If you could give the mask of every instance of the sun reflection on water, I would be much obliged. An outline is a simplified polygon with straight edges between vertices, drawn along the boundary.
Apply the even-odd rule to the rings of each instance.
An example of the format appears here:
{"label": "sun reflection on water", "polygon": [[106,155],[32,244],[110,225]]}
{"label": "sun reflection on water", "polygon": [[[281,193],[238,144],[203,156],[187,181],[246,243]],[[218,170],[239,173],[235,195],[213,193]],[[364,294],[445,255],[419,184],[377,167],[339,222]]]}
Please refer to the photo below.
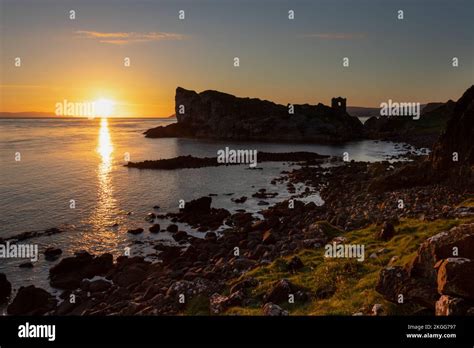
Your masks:
{"label": "sun reflection on water", "polygon": [[86,249],[94,249],[98,252],[103,252],[110,248],[116,247],[118,242],[113,226],[116,222],[117,210],[116,201],[114,197],[113,186],[111,175],[113,167],[113,158],[114,146],[112,142],[107,118],[101,118],[98,140],[96,152],[99,156],[100,161],[97,168],[97,200],[95,203],[95,208],[89,221],[92,228],[92,233],[86,233],[83,239]]}

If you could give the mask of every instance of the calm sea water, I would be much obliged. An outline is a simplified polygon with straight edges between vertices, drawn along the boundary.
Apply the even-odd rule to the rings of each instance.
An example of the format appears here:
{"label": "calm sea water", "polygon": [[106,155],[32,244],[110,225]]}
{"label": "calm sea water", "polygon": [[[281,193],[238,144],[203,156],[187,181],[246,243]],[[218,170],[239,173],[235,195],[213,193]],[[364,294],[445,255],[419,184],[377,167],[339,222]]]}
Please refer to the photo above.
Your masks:
{"label": "calm sea water", "polygon": [[[218,167],[167,171],[128,169],[124,166],[127,153],[132,161],[167,158],[183,155],[216,156],[217,151],[228,146],[235,149],[254,149],[271,152],[309,151],[330,155],[340,155],[347,150],[354,160],[376,161],[404,151],[397,144],[386,142],[360,141],[338,146],[239,142],[235,143],[186,139],[147,139],[141,133],[147,129],[174,121],[151,119],[96,119],[92,120],[18,119],[0,119],[0,237],[12,236],[22,232],[57,227],[65,229],[64,233],[32,239],[24,242],[39,244],[40,254],[47,246],[57,246],[63,250],[63,257],[81,249],[96,253],[110,252],[122,255],[124,247],[157,239],[172,240],[167,233],[152,235],[146,232],[137,237],[126,233],[128,229],[142,227],[146,230],[149,225],[143,218],[159,204],[161,213],[176,212],[180,198],[186,201],[214,193],[213,206],[232,210],[241,208],[254,212],[262,209],[250,195],[263,187],[272,191],[279,190],[279,196],[269,202],[275,202],[289,197],[284,185],[274,187],[268,183],[289,167],[285,164],[276,162],[258,164],[264,170],[250,170],[245,166]],[[4,272],[15,286],[33,284],[48,288],[47,271],[52,264],[41,257],[33,269],[20,269],[17,265],[25,260],[0,259],[0,272]],[[230,198],[243,196],[249,197],[248,201],[240,205],[232,203]],[[132,254],[146,255],[147,248],[132,247]],[[317,195],[309,199],[321,204],[321,199]],[[187,226],[180,226],[186,231],[199,236]],[[19,152],[21,161],[16,161]],[[72,199],[76,205],[72,210]],[[235,193],[231,197],[225,193]]]}

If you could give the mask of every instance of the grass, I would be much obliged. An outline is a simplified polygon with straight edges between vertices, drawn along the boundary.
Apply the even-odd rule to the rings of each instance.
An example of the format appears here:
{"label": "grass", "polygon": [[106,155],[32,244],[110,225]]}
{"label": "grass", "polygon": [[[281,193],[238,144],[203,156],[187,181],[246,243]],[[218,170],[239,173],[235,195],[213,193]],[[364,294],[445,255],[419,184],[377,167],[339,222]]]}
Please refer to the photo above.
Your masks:
{"label": "grass", "polygon": [[[415,309],[407,305],[401,306],[392,304],[384,300],[375,290],[380,270],[396,255],[391,265],[403,265],[414,257],[420,244],[429,237],[463,223],[474,221],[471,217],[470,219],[435,220],[430,222],[413,219],[402,219],[396,227],[396,236],[387,242],[374,239],[374,234],[380,230],[380,226],[374,226],[345,233],[331,226],[326,222],[322,222],[332,236],[343,234],[347,239],[346,244],[361,244],[365,246],[365,260],[359,263],[356,259],[324,258],[324,248],[307,250],[303,250],[296,254],[302,261],[305,266],[294,275],[287,271],[286,264],[294,255],[278,259],[269,265],[256,268],[229,283],[229,287],[247,277],[254,277],[259,281],[259,285],[252,290],[252,296],[258,300],[254,305],[246,307],[235,307],[228,310],[225,314],[252,315],[261,315],[262,297],[272,286],[275,281],[285,278],[295,284],[306,288],[312,295],[311,301],[301,304],[280,304],[284,308],[289,310],[291,315],[351,315],[356,312],[369,313],[374,303],[381,303],[384,307],[386,313],[392,315],[400,315],[409,313]],[[368,257],[374,253],[378,256],[373,258]]]}
{"label": "grass", "polygon": [[467,199],[462,202],[457,206],[459,207],[474,207],[474,195],[467,195]]}

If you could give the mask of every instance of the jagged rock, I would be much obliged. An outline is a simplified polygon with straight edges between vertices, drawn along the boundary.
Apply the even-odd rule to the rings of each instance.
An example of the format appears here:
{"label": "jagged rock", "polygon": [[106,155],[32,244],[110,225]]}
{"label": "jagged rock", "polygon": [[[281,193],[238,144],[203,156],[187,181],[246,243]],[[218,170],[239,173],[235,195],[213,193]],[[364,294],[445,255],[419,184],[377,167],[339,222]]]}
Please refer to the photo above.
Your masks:
{"label": "jagged rock", "polygon": [[400,266],[395,266],[391,267],[386,267],[380,272],[378,281],[375,290],[381,294],[388,301],[399,304],[402,297],[404,303],[409,302],[413,302],[428,308],[433,308],[439,296],[435,288],[423,279],[418,279],[410,277],[405,269]]}
{"label": "jagged rock", "polygon": [[52,310],[56,307],[57,301],[53,296],[43,289],[31,285],[26,287],[21,287],[12,303],[8,306],[7,310],[8,314],[13,315],[42,315]]}
{"label": "jagged rock", "polygon": [[287,310],[284,310],[279,306],[275,304],[271,303],[266,303],[263,307],[262,311],[264,316],[288,316],[289,314]]}
{"label": "jagged rock", "polygon": [[184,213],[197,214],[202,214],[209,213],[211,208],[212,198],[210,197],[201,197],[201,198],[193,200],[189,202],[186,202],[183,211]]}
{"label": "jagged rock", "polygon": [[87,278],[91,278],[97,275],[105,275],[113,266],[113,256],[107,253],[98,257],[94,257],[86,252],[76,253],[76,256],[62,259],[59,263],[50,269],[50,284],[54,287],[64,289],[74,289],[78,288],[82,279]]}
{"label": "jagged rock", "polygon": [[[445,130],[433,148],[430,158],[434,171],[440,175],[446,171],[456,172],[460,166],[470,166],[474,165],[474,142],[471,140],[474,133],[474,86],[471,86],[456,103],[453,115],[448,122]],[[453,161],[453,153],[458,153],[458,161]]]}
{"label": "jagged rock", "polygon": [[441,232],[429,238],[421,244],[416,256],[407,267],[409,274],[416,277],[422,277],[430,280],[435,286],[437,281],[437,273],[433,266],[440,260],[453,257],[453,248],[457,248],[458,254],[454,256],[470,258],[474,255],[474,224],[465,224],[453,228],[448,231]]}
{"label": "jagged rock", "polygon": [[210,310],[212,314],[219,314],[223,312],[229,308],[235,306],[240,306],[244,299],[244,293],[240,290],[235,292],[228,296],[223,296],[216,293],[210,297]]}
{"label": "jagged rock", "polygon": [[12,288],[11,285],[11,284],[7,279],[6,275],[2,273],[0,273],[0,305],[6,302],[11,293]]}
{"label": "jagged rock", "polygon": [[465,315],[468,310],[474,304],[470,304],[465,300],[461,298],[453,297],[445,295],[442,295],[436,303],[435,310],[435,314],[438,316],[452,316]]}
{"label": "jagged rock", "polygon": [[[269,101],[247,98],[239,98],[232,95],[210,90],[199,93],[178,87],[176,90],[175,105],[178,123],[163,127],[158,127],[145,132],[147,137],[191,136],[196,137],[247,140],[270,140],[336,142],[341,142],[361,137],[362,131],[362,123],[356,118],[349,115],[343,110],[333,108],[320,104],[315,106],[309,105],[294,105],[294,114],[289,115],[287,106],[275,104]],[[180,112],[184,106],[184,112]]]}
{"label": "jagged rock", "polygon": [[436,265],[438,269],[438,293],[445,295],[450,295],[456,297],[462,297],[468,299],[474,300],[474,261],[466,258],[448,258],[448,259],[441,261]]}

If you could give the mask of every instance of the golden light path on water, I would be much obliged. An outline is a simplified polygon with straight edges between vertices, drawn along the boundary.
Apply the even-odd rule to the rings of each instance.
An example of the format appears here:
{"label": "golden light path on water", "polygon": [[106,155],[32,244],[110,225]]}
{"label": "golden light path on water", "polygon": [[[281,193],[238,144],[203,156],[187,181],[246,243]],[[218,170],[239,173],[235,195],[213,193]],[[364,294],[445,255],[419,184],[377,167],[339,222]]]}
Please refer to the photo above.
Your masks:
{"label": "golden light path on water", "polygon": [[113,248],[117,246],[118,240],[116,237],[116,232],[110,229],[116,221],[116,201],[114,198],[113,184],[111,178],[111,173],[113,165],[113,157],[114,147],[111,137],[107,118],[102,118],[100,122],[100,128],[97,143],[96,152],[99,156],[100,161],[97,170],[97,199],[95,208],[90,220],[92,230],[84,236],[84,242],[86,247],[94,249],[101,252],[105,251],[109,248]]}

